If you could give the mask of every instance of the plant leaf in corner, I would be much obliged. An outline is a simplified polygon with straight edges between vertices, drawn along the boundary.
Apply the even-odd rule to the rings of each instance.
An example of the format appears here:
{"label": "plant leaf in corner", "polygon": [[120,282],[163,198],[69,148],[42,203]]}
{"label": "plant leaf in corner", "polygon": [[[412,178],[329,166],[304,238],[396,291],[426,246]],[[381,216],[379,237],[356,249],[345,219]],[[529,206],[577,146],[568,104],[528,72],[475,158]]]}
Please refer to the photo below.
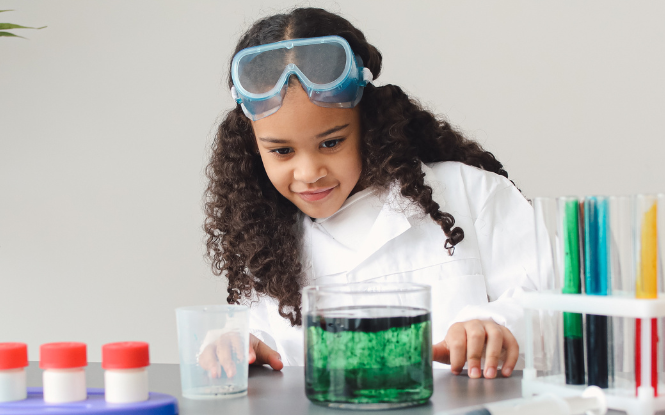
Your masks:
{"label": "plant leaf in corner", "polygon": [[9,37],[17,37],[24,38],[24,37],[17,35],[14,34],[9,32],[4,32],[0,31],[0,37],[6,36]]}
{"label": "plant leaf in corner", "polygon": [[20,28],[37,29],[41,29],[45,27],[47,26],[45,26],[37,28],[33,27],[28,27],[14,24],[8,23],[0,23],[0,30],[16,29]]}

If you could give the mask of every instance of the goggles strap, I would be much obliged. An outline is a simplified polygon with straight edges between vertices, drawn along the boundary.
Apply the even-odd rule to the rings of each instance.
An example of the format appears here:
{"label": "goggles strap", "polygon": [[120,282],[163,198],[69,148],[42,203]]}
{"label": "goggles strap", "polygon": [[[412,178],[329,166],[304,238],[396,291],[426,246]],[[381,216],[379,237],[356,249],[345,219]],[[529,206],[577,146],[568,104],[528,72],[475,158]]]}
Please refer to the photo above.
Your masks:
{"label": "goggles strap", "polygon": [[373,75],[369,68],[365,67],[364,66],[362,71],[363,73],[363,81],[365,81],[367,83],[372,83],[373,85]]}
{"label": "goggles strap", "polygon": [[230,91],[233,98],[238,104],[239,101],[239,97],[236,90],[234,86],[232,86]]}

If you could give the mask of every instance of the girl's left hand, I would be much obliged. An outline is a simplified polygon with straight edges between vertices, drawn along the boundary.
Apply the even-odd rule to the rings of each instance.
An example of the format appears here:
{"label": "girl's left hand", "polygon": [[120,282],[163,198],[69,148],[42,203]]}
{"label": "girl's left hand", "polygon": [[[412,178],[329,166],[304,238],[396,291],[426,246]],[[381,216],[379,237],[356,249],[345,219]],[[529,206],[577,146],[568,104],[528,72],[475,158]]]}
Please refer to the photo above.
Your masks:
{"label": "girl's left hand", "polygon": [[479,378],[481,374],[480,366],[481,358],[485,357],[484,378],[495,378],[497,374],[497,368],[499,361],[504,361],[501,369],[503,376],[510,376],[517,362],[519,355],[519,346],[515,338],[507,328],[489,320],[472,320],[464,322],[459,322],[452,325],[443,341],[433,346],[433,360],[446,364],[450,364],[452,372],[457,375],[461,373],[464,364],[468,361],[468,374],[470,378]]}

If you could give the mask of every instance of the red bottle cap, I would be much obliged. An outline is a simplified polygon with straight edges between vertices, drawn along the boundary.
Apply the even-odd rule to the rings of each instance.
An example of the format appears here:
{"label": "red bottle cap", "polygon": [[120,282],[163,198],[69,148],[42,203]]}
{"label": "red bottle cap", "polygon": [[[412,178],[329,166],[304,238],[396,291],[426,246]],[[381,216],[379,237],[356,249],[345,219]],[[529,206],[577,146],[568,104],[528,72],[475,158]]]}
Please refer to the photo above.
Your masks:
{"label": "red bottle cap", "polygon": [[23,343],[0,343],[0,370],[5,370],[21,368],[28,366],[27,345]]}
{"label": "red bottle cap", "polygon": [[102,369],[125,369],[140,368],[149,366],[149,345],[145,342],[119,342],[106,344],[102,348]]}
{"label": "red bottle cap", "polygon": [[40,345],[40,368],[45,369],[64,369],[84,367],[87,366],[87,359],[86,344],[77,342],[60,342],[56,343],[51,343]]}

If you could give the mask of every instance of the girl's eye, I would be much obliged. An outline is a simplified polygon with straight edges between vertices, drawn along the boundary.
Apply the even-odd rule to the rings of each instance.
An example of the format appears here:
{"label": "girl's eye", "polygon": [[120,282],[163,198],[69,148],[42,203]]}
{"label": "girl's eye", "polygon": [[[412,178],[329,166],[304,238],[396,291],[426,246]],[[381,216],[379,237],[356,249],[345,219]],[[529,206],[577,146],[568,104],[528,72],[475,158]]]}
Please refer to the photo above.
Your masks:
{"label": "girl's eye", "polygon": [[341,139],[333,139],[335,140],[330,140],[326,141],[321,144],[323,148],[332,148],[336,146],[342,141],[344,141]]}
{"label": "girl's eye", "polygon": [[285,155],[289,154],[292,150],[291,148],[278,148],[270,151],[276,153],[279,155]]}

